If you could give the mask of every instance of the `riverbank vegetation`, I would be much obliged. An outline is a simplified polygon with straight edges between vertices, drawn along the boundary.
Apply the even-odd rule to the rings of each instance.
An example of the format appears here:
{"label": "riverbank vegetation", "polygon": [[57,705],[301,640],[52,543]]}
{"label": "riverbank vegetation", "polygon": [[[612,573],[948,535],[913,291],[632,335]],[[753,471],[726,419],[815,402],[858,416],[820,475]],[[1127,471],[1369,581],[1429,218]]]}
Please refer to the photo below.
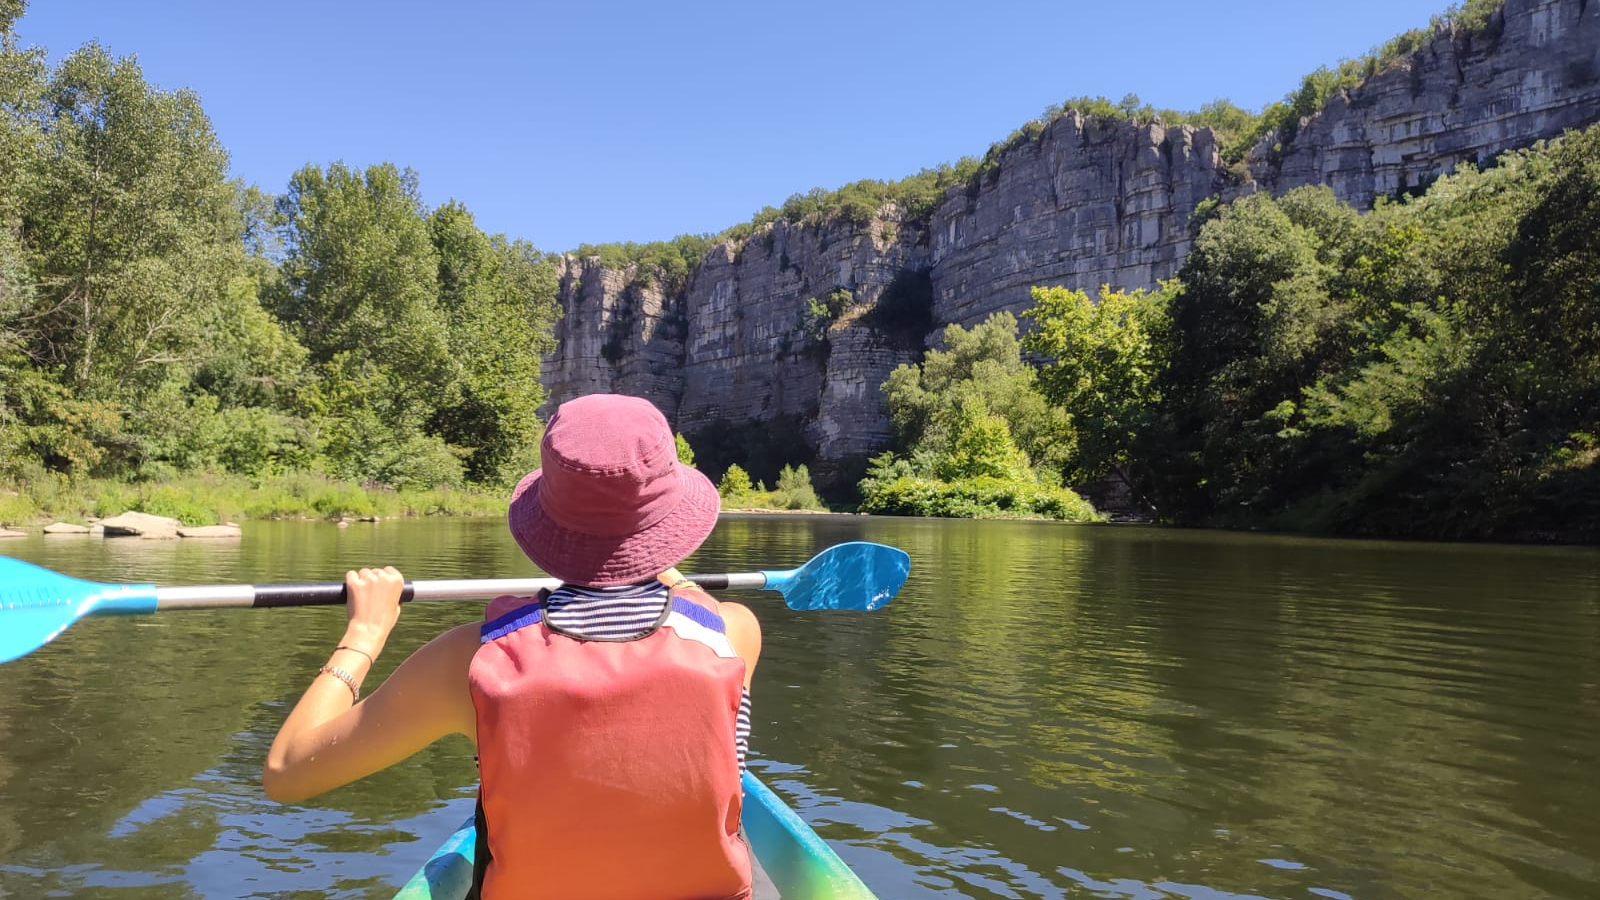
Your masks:
{"label": "riverbank vegetation", "polygon": [[718,483],[717,487],[723,508],[728,510],[827,511],[814,488],[807,465],[792,466],[786,465],[781,468],[773,488],[769,489],[761,482],[752,483],[749,474],[738,464],[732,464],[725,470]]}
{"label": "riverbank vegetation", "polygon": [[1150,491],[1170,520],[1413,537],[1593,540],[1600,537],[1600,224],[1600,126],[1526,151],[1506,154],[1484,172],[1469,167],[1439,180],[1422,196],[1357,214],[1322,188],[1302,188],[1276,200],[1261,194],[1235,202],[1204,226],[1178,277],[1184,286],[1172,300],[1163,367],[1145,433],[1134,442]]}
{"label": "riverbank vegetation", "polygon": [[[1600,125],[1502,158],[1482,172],[1470,166],[1438,180],[1424,193],[1358,213],[1321,187],[1300,188],[1278,198],[1259,193],[1222,206],[1203,227],[1175,282],[1147,296],[1104,292],[1098,307],[1066,292],[1037,289],[1026,348],[1046,360],[1037,382],[1045,398],[1073,415],[1059,440],[1070,484],[1110,473],[1124,480],[1162,521],[1398,537],[1584,541],[1600,540],[1600,215]],[[885,386],[892,409],[904,386],[893,377]],[[929,443],[907,434],[912,458]]]}
{"label": "riverbank vegetation", "polygon": [[[1261,193],[1203,209],[1194,246],[1174,281],[1149,292],[1038,290],[1022,324],[1008,314],[944,331],[941,347],[894,371],[883,387],[899,447],[871,460],[859,485],[862,511],[910,515],[1098,517],[1072,488],[1114,483],[1158,521],[1406,537],[1600,541],[1600,126],[1448,176],[1362,215],[1315,186],[1274,198]],[[508,485],[537,463],[540,356],[553,346],[557,260],[521,240],[483,233],[461,203],[426,208],[415,173],[392,164],[304,166],[276,196],[226,178],[227,158],[194,94],[148,86],[135,62],[89,44],[52,67],[11,33],[22,2],[0,0],[0,424],[0,525],[141,510],[197,523],[233,518],[498,512]],[[792,412],[756,429],[719,421],[692,435],[729,508],[821,509],[801,455],[807,422]],[[1008,141],[986,157],[926,171],[901,182],[866,181],[798,196],[719,236],[739,240],[779,217],[800,224],[863,217],[889,203],[923,216],[953,187],[989,174]],[[1188,120],[1215,128],[1230,152],[1277,133],[1341,89],[1419,47],[1430,32],[1398,38],[1369,58],[1309,76],[1301,90],[1256,117],[1219,100]],[[680,290],[714,238],[694,236],[646,245],[599,245],[579,250]],[[1470,0],[1434,24],[1459,36],[1492,32],[1499,0]],[[1081,98],[1068,104],[1093,116],[1184,121],[1128,98],[1121,103]],[[894,310],[897,296],[932,299],[927,276],[886,291],[877,314]],[[879,330],[918,345],[933,323],[910,315]],[[1033,139],[1065,106],[1020,131],[1012,140]]]}
{"label": "riverbank vegetation", "polygon": [[254,478],[230,474],[207,473],[140,481],[94,478],[65,479],[36,468],[11,482],[16,490],[0,492],[0,522],[11,525],[43,521],[65,521],[80,524],[129,510],[173,518],[188,526],[257,519],[332,519],[369,517],[390,518],[431,515],[504,515],[506,496],[448,487],[394,489],[378,485],[343,482],[307,472]]}
{"label": "riverbank vegetation", "polygon": [[1026,336],[1004,312],[969,330],[952,326],[922,364],[897,368],[883,386],[901,450],[877,458],[861,486],[862,510],[932,515],[990,515],[1022,505],[1020,494],[994,494],[994,486],[1089,486],[1112,479],[1152,518],[1171,523],[1414,538],[1562,541],[1600,541],[1600,177],[1600,125],[1439,179],[1419,196],[1383,201],[1361,214],[1320,186],[1245,197],[1211,211],[1176,279],[1151,292],[1034,290]]}
{"label": "riverbank vegetation", "polygon": [[[47,67],[42,50],[21,48],[10,28],[23,4],[0,6],[0,314],[0,491],[33,497],[104,497],[117,482],[155,491],[203,471],[220,479],[208,500],[172,501],[241,512],[254,507],[230,497],[233,485],[249,482],[267,496],[286,475],[330,485],[368,485],[369,510],[457,508],[451,503],[396,501],[384,492],[499,490],[534,464],[540,429],[539,356],[552,345],[555,285],[554,261],[523,241],[484,234],[461,204],[424,207],[416,174],[392,164],[305,166],[276,198],[227,178],[227,156],[193,92],[148,86],[136,62],[91,43]],[[108,514],[99,503],[37,504],[42,512]],[[369,512],[355,501],[317,500],[310,505]]]}
{"label": "riverbank vegetation", "polygon": [[950,325],[943,334],[944,349],[929,351],[922,363],[898,366],[884,385],[893,424],[905,454],[885,453],[873,459],[866,478],[860,483],[860,511],[883,514],[984,518],[1029,517],[1087,521],[1098,518],[1089,503],[1063,486],[1061,478],[1074,452],[1071,419],[1065,409],[1049,405],[1038,387],[1036,369],[1023,360],[1016,317],[1003,312],[970,329]]}
{"label": "riverbank vegetation", "polygon": [[[758,481],[753,483],[747,471],[736,462],[724,468],[716,487],[723,510],[826,511],[813,486],[807,465],[784,465],[780,470],[773,489],[767,489],[764,483]],[[696,465],[695,450],[682,433],[675,435],[677,459],[687,465]]]}

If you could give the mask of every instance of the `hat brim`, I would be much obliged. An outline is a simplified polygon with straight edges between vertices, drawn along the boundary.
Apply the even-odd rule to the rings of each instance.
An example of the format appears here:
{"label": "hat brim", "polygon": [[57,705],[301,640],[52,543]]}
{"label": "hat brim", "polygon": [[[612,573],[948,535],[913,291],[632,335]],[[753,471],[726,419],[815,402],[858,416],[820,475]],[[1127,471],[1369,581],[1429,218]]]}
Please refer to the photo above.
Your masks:
{"label": "hat brim", "polygon": [[677,462],[675,472],[683,487],[680,503],[662,519],[637,532],[620,536],[598,536],[567,529],[547,516],[540,501],[541,468],[530,473],[516,486],[508,511],[509,528],[523,551],[542,571],[566,583],[595,587],[609,587],[641,582],[677,565],[695,551],[712,532],[720,511],[720,498],[710,480],[696,469]]}

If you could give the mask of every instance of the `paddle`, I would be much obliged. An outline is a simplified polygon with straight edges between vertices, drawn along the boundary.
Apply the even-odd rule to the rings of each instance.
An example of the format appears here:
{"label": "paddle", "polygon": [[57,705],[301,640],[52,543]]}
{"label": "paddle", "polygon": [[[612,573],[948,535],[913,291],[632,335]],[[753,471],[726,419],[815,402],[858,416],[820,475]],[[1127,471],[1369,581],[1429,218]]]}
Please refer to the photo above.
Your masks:
{"label": "paddle", "polygon": [[[78,579],[14,559],[0,556],[0,664],[15,659],[39,648],[85,616],[153,613],[165,610],[241,607],[255,608],[343,604],[343,583],[157,587],[147,584],[108,584]],[[888,603],[907,579],[910,557],[898,548],[867,542],[848,542],[829,547],[797,569],[689,577],[708,590],[759,589],[781,592],[787,605],[794,610],[840,609],[874,610]],[[405,586],[402,601],[489,598],[502,595],[530,595],[560,583],[551,578],[412,581]]]}

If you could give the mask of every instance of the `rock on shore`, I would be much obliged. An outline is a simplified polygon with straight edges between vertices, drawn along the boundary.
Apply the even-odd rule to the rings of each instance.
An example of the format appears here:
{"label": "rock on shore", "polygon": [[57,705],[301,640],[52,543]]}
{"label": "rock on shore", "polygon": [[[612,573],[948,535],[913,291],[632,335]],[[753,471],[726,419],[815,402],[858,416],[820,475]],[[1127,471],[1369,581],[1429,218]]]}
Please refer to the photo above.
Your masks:
{"label": "rock on shore", "polygon": [[126,512],[104,520],[100,523],[106,537],[135,536],[147,539],[174,539],[178,537],[181,523],[176,519],[137,512]]}

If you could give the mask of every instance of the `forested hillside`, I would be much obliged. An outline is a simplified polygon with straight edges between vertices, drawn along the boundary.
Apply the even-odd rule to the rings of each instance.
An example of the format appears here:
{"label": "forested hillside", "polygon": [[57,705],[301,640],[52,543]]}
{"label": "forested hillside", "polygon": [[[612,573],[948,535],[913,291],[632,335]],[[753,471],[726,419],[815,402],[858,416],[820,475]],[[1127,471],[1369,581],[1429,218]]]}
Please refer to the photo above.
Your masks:
{"label": "forested hillside", "polygon": [[1600,130],[1599,126],[1441,179],[1421,197],[1358,214],[1322,188],[1299,188],[1278,199],[1259,194],[1222,208],[1204,228],[1178,276],[1155,399],[1134,453],[1163,516],[1175,521],[1437,538],[1600,539]]}
{"label": "forested hillside", "polygon": [[[479,228],[461,203],[426,208],[414,172],[395,165],[306,164],[275,194],[228,179],[228,160],[195,94],[148,85],[135,62],[91,43],[52,66],[13,33],[24,0],[0,0],[0,526],[53,510],[155,505],[149,489],[183,477],[227,480],[228,490],[265,493],[271,479],[295,478],[351,488],[327,501],[257,502],[259,512],[351,513],[358,490],[502,487],[536,463],[543,381],[569,393],[612,389],[651,397],[693,442],[711,476],[794,480],[807,462],[827,462],[842,498],[858,485],[863,510],[907,514],[1097,517],[1072,490],[1118,484],[1127,503],[1162,522],[1449,539],[1600,541],[1600,125],[1508,152],[1449,157],[1449,171],[1374,194],[1346,175],[1283,192],[1247,190],[1245,161],[1272,167],[1332,126],[1311,112],[1338,107],[1346,126],[1385,102],[1401,106],[1373,120],[1364,166],[1393,150],[1386,136],[1447,115],[1396,101],[1397,83],[1463,72],[1452,59],[1502,77],[1501,56],[1591,55],[1596,10],[1564,0],[1474,0],[1352,62],[1314,72],[1281,102],[1253,115],[1221,102],[1189,115],[1084,97],[1048,111],[987,154],[896,182],[867,181],[799,196],[725,232],[648,245],[586,246],[561,259]],[[1571,93],[1546,91],[1528,110],[1479,97],[1480,132],[1502,135],[1504,122],[1594,121]],[[1592,92],[1600,74],[1560,57],[1564,83]],[[1564,30],[1533,27],[1548,10],[1561,11]],[[61,500],[85,482],[100,493]]]}
{"label": "forested hillside", "polygon": [[[897,368],[885,386],[901,450],[879,457],[863,486],[865,508],[911,514],[1004,514],[1063,479],[1072,486],[1119,481],[1143,509],[1162,522],[1400,537],[1600,541],[1600,126],[1443,177],[1422,195],[1359,213],[1323,187],[1301,187],[1279,198],[1261,193],[1212,209],[1177,277],[1154,292],[1035,290],[1027,334],[1004,312],[968,331],[952,326],[922,364]],[[997,477],[1011,486],[975,505],[964,485]],[[1024,363],[1024,349],[1041,363],[1036,372]]]}

